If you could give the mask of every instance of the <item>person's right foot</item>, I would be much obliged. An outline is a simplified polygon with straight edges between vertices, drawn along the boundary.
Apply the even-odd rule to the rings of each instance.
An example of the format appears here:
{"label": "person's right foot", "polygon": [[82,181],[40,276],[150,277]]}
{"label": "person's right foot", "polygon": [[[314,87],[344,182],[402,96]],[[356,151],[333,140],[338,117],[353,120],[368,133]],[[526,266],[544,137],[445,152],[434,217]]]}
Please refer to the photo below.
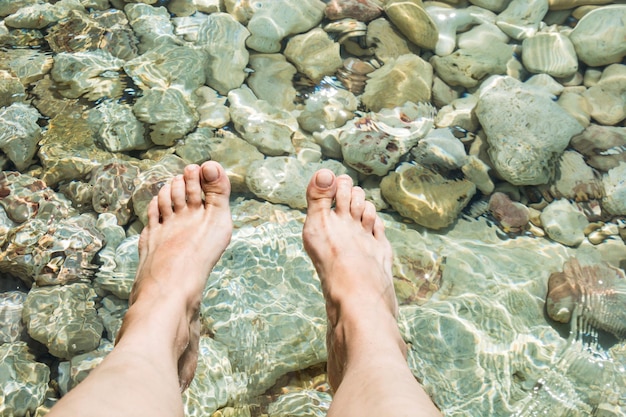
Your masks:
{"label": "person's right foot", "polygon": [[396,343],[404,356],[406,348],[400,336],[396,321],[398,306],[392,281],[392,248],[385,235],[383,222],[378,216],[372,203],[365,200],[364,191],[359,187],[354,187],[351,178],[346,175],[336,177],[330,170],[320,170],[313,176],[307,190],[308,210],[303,232],[304,247],[311,258],[320,278],[325,299],[329,325],[327,341],[328,349],[328,375],[331,386],[336,390],[343,379],[345,367],[350,365],[351,356],[364,354],[362,342],[376,333],[377,337],[388,337],[390,343]]}

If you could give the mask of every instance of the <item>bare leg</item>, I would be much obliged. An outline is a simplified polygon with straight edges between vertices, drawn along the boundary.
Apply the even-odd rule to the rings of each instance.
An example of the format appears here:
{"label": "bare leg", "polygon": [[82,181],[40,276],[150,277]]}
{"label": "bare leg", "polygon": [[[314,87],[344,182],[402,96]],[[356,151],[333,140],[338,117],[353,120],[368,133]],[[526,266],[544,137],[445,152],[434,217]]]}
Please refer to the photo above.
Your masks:
{"label": "bare leg", "polygon": [[[345,175],[336,178],[330,170],[320,170],[313,177],[307,189],[308,212],[303,232],[304,246],[312,260],[321,279],[329,322],[328,345],[328,376],[335,393],[328,415],[345,417],[354,416],[362,417],[387,415],[392,416],[440,416],[439,412],[421,386],[413,376],[406,362],[406,346],[400,335],[396,320],[398,307],[393,287],[391,268],[392,262],[392,249],[385,236],[383,224],[372,204],[365,201],[364,190],[353,186],[351,178]],[[330,208],[334,200],[335,208]]]}
{"label": "bare leg", "polygon": [[230,183],[222,167],[214,162],[206,162],[200,167],[193,165],[187,166],[183,176],[179,176],[163,187],[148,208],[149,223],[142,232],[139,242],[140,261],[130,301],[131,306],[126,314],[115,348],[87,378],[59,401],[48,416],[183,416],[181,392],[191,381],[196,368],[199,333],[199,307],[203,290],[209,274],[230,241],[232,226],[229,204]]}

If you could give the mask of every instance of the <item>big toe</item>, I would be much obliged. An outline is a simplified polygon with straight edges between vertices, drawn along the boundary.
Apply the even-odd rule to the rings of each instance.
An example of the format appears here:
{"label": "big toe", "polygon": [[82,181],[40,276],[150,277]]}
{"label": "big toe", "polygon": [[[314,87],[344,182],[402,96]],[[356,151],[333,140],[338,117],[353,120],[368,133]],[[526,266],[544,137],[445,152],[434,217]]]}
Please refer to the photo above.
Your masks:
{"label": "big toe", "polygon": [[330,210],[337,191],[337,187],[335,174],[331,171],[327,169],[321,169],[314,174],[310,181],[306,191],[307,205],[307,211],[309,214],[313,214],[317,212]]}
{"label": "big toe", "polygon": [[228,177],[223,167],[218,163],[214,161],[206,161],[201,167],[200,184],[205,197],[205,204],[219,207],[228,206],[231,187]]}

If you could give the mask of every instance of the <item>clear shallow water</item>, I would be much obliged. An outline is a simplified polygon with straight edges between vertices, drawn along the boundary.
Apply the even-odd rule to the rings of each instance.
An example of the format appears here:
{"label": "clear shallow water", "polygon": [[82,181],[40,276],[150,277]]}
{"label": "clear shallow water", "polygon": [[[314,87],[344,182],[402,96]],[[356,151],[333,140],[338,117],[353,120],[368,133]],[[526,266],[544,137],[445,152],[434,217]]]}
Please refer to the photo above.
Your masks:
{"label": "clear shallow water", "polygon": [[[612,339],[601,345],[595,343],[595,330],[582,323],[570,334],[567,326],[557,326],[546,318],[544,304],[549,274],[560,269],[572,256],[592,263],[602,261],[603,255],[587,242],[580,249],[571,249],[544,239],[527,237],[503,238],[497,227],[483,220],[460,220],[450,229],[442,233],[404,224],[401,219],[386,214],[387,232],[396,252],[404,255],[395,266],[399,276],[404,268],[411,275],[411,261],[420,266],[429,259],[436,265],[428,265],[441,278],[428,292],[430,299],[403,303],[399,321],[404,336],[410,346],[409,364],[446,415],[521,415],[624,415],[626,384],[624,341]],[[300,237],[302,214],[277,205],[273,209],[253,202],[244,203],[234,209],[239,222],[233,243],[211,277],[203,305],[204,331],[200,372],[186,396],[189,415],[207,415],[220,408],[238,415],[260,415],[270,409],[278,416],[282,406],[287,415],[323,415],[328,403],[320,367],[325,359],[323,302],[313,270],[301,246]],[[123,77],[128,89],[121,99],[133,104],[136,90],[127,77]],[[81,98],[70,113],[79,116],[83,106],[99,103]],[[274,401],[282,392],[292,392],[293,396]],[[132,278],[133,266],[124,271],[126,278]],[[137,150],[127,154],[148,158]],[[45,126],[46,117],[38,121]]]}

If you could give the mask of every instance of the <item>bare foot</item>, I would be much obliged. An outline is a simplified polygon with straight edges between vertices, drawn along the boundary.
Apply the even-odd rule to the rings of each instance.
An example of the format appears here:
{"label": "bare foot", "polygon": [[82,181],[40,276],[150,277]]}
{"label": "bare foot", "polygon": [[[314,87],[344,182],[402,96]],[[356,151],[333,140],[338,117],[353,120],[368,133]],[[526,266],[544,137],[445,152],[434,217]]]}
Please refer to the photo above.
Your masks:
{"label": "bare foot", "polygon": [[[184,174],[176,177],[168,184],[164,185],[148,207],[148,223],[142,232],[139,241],[139,266],[129,301],[130,307],[118,336],[116,343],[120,343],[133,333],[147,333],[146,317],[162,314],[161,324],[164,328],[164,322],[172,322],[174,360],[178,361],[179,381],[182,389],[186,388],[193,378],[197,362],[199,334],[200,330],[199,309],[202,294],[209,274],[229,243],[232,232],[232,223],[229,205],[230,183],[224,170],[218,163],[210,161],[200,166],[190,165],[185,168]],[[134,323],[145,323],[132,330]],[[167,334],[165,327],[161,333]]]}
{"label": "bare foot", "polygon": [[[330,170],[320,170],[314,175],[307,189],[308,208],[303,233],[304,246],[314,264],[322,283],[329,323],[329,331],[327,341],[329,350],[328,369],[330,385],[336,390],[341,382],[348,360],[350,332],[365,332],[387,330],[404,354],[404,342],[400,339],[395,320],[398,308],[392,280],[392,250],[384,232],[384,226],[372,203],[365,200],[364,191],[359,187],[354,187],[351,178],[346,175],[336,177]],[[335,201],[335,209],[330,207]]]}
{"label": "bare foot", "polygon": [[304,246],[312,260],[321,280],[329,323],[327,336],[328,358],[328,379],[335,393],[327,417],[365,417],[385,415],[402,416],[440,416],[439,411],[413,375],[406,361],[406,345],[402,339],[396,322],[398,307],[393,285],[392,270],[392,248],[385,236],[383,224],[372,204],[366,201],[363,189],[353,186],[351,178],[345,175],[337,177],[329,170],[320,170],[313,176],[307,190],[308,211],[303,231]]}

